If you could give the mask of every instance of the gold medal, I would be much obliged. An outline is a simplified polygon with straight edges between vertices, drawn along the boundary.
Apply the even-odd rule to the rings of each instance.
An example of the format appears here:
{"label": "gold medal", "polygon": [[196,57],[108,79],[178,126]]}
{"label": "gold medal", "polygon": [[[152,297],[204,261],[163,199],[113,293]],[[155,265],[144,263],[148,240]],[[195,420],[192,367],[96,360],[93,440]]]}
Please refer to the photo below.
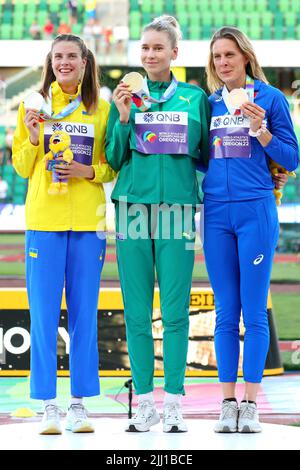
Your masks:
{"label": "gold medal", "polygon": [[135,93],[139,92],[143,88],[143,84],[144,78],[140,73],[134,72],[130,72],[123,77],[122,81],[131,87],[129,88],[130,92]]}

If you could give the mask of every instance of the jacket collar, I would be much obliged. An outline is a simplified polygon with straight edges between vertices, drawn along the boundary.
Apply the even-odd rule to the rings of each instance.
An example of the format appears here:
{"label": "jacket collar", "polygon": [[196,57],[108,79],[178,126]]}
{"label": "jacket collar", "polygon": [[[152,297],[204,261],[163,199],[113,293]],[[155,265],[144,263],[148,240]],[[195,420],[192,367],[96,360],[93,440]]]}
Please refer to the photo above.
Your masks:
{"label": "jacket collar", "polygon": [[63,92],[62,88],[61,87],[57,81],[53,81],[51,85],[52,92],[52,96],[55,100],[60,101],[64,101],[62,102],[69,103],[71,99],[72,101],[76,99],[79,94],[81,94],[81,82],[79,83],[78,88],[76,94],[72,95]]}
{"label": "jacket collar", "polygon": [[151,81],[147,76],[147,81],[149,89],[153,90],[158,89],[165,89],[169,87],[171,82],[172,81],[167,82]]}

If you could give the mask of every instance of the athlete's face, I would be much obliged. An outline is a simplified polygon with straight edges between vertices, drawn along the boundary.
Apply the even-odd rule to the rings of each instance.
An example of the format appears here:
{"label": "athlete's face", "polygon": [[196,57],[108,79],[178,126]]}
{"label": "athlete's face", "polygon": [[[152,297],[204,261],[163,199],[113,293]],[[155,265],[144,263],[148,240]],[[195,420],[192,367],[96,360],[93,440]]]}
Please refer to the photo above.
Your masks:
{"label": "athlete's face", "polygon": [[178,47],[173,48],[169,37],[166,32],[160,32],[153,30],[149,30],[143,34],[141,41],[141,60],[144,68],[148,76],[151,80],[164,81],[168,81],[170,78],[170,69],[171,61],[176,59],[178,54]]}
{"label": "athlete's face", "polygon": [[234,88],[243,87],[245,83],[246,73],[246,67],[248,60],[241,51],[233,40],[229,39],[218,39],[213,45],[212,49],[213,61],[218,78],[226,85],[229,90]]}
{"label": "athlete's face", "polygon": [[80,47],[74,42],[62,41],[56,43],[53,48],[52,53],[52,66],[55,77],[59,84],[64,88],[77,87],[78,84],[83,75],[86,63],[86,59],[82,59]]}

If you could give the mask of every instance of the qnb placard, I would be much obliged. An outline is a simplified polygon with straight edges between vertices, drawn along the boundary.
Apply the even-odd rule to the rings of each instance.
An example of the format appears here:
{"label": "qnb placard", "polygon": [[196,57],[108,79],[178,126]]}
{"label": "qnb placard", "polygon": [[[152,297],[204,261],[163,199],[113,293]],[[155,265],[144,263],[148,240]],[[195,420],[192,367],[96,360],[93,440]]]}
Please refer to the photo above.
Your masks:
{"label": "qnb placard", "polygon": [[189,154],[188,143],[188,112],[147,112],[145,113],[135,113],[135,130],[136,148],[139,152],[147,154]]}

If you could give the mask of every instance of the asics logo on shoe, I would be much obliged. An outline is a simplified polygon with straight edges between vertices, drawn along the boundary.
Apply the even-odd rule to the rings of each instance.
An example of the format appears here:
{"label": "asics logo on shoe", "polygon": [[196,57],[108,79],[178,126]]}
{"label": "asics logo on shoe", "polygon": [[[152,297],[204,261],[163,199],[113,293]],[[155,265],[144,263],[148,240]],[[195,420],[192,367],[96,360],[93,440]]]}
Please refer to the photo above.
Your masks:
{"label": "asics logo on shoe", "polygon": [[264,257],[263,253],[262,255],[261,253],[253,262],[254,265],[258,265],[263,261]]}

